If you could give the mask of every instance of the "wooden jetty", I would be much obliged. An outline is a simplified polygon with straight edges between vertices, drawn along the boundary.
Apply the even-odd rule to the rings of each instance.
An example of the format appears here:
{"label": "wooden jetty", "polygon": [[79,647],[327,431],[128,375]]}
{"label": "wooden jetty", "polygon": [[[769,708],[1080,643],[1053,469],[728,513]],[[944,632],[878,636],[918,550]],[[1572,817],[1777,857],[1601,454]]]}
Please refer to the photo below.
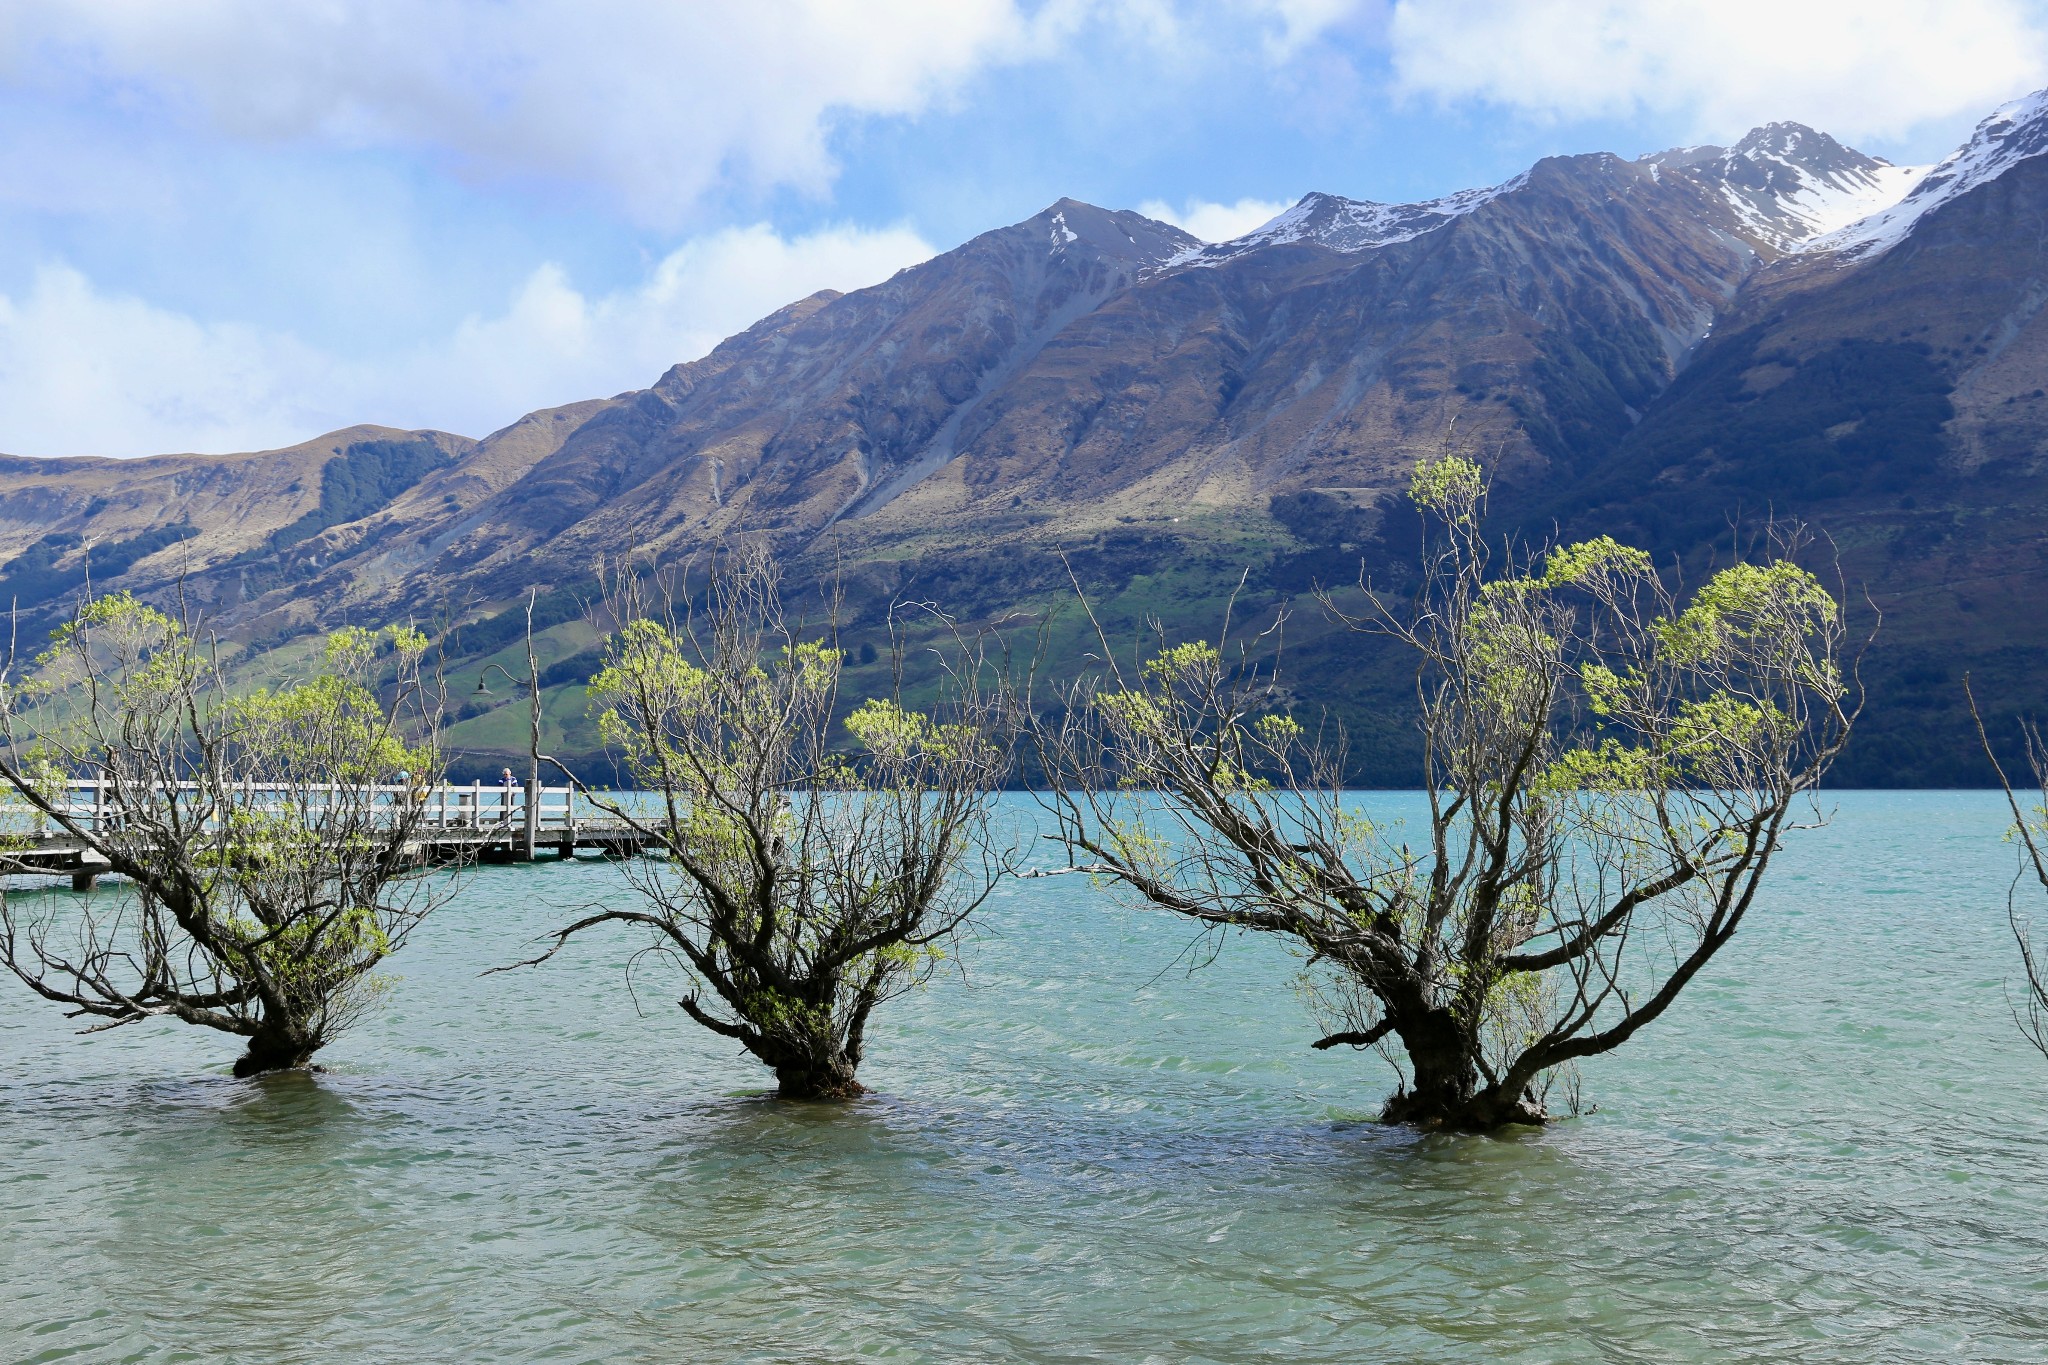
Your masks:
{"label": "wooden jetty", "polygon": [[[486,784],[480,781],[469,785],[445,784],[426,788],[392,785],[349,790],[389,810],[393,821],[410,816],[414,830],[405,848],[417,865],[463,861],[507,863],[573,858],[579,849],[616,857],[640,855],[647,837],[568,786]],[[87,890],[109,867],[89,843],[18,799],[0,814],[0,874],[70,876],[74,890]],[[59,795],[62,810],[79,827],[98,833],[118,817],[107,799],[110,785],[103,777],[70,781]],[[267,803],[297,802],[331,788],[236,787],[236,806],[259,809]]]}

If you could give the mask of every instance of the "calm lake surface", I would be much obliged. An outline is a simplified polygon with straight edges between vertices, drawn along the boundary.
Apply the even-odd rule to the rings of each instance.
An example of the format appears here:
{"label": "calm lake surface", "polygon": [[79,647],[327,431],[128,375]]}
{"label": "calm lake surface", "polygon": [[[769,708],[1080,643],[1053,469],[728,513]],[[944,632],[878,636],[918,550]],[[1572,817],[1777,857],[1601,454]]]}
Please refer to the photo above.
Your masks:
{"label": "calm lake surface", "polygon": [[[599,863],[482,869],[393,964],[401,977],[386,1008],[324,1054],[328,1073],[244,1084],[226,1076],[233,1041],[167,1022],[86,1038],[10,979],[0,985],[0,1360],[1131,1361],[2048,1360],[2048,1064],[2016,1036],[2005,993],[2017,969],[2003,909],[2013,865],[1995,793],[1847,793],[1831,828],[1801,836],[1745,930],[1669,1016],[1584,1074],[1593,1115],[1518,1137],[1416,1137],[1369,1123],[1391,1077],[1368,1057],[1319,1054],[1284,951],[1241,937],[1195,973],[1174,965],[1192,936],[1169,918],[1117,909],[1077,878],[1019,882],[994,903],[966,968],[884,1013],[862,1078],[881,1093],[852,1107],[790,1107],[758,1099],[766,1074],[680,1016],[673,979],[651,964],[625,989],[628,938],[586,939],[540,970],[479,978],[584,904],[623,895],[616,868]],[[1417,809],[1413,797],[1364,796],[1376,814]]]}

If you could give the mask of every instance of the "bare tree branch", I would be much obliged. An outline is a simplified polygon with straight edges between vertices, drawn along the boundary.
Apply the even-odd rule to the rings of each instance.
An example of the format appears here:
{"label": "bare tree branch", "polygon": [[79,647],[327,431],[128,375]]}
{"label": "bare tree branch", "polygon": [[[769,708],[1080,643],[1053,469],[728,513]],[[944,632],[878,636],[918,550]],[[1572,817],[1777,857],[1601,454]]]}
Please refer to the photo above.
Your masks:
{"label": "bare tree branch", "polygon": [[2041,799],[2031,811],[2023,810],[1991,743],[1967,674],[1964,680],[1966,696],[1981,743],[1997,777],[2014,821],[2011,833],[2021,852],[2022,869],[2008,891],[2008,922],[2017,944],[2023,975],[2022,1002],[2014,1008],[2015,1019],[2024,1037],[2048,1058],[2048,966],[2035,953],[2028,917],[2020,909],[2018,890],[2029,870],[2039,886],[2048,891],[2048,861],[2044,861],[2041,839],[2048,816],[2048,757],[2037,729],[2029,724],[2021,726],[2028,761]]}

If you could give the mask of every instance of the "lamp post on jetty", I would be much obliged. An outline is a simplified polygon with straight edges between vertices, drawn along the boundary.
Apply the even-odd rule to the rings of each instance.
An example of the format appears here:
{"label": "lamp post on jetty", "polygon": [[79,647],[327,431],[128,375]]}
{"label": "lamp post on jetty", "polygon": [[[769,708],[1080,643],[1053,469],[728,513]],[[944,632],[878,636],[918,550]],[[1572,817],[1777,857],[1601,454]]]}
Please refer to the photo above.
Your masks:
{"label": "lamp post on jetty", "polygon": [[535,860],[537,847],[541,721],[541,704],[537,670],[527,679],[519,679],[500,664],[488,661],[480,673],[474,695],[481,697],[491,696],[486,679],[490,670],[497,669],[511,684],[528,686],[530,702],[530,767],[525,789],[522,858],[529,862]]}

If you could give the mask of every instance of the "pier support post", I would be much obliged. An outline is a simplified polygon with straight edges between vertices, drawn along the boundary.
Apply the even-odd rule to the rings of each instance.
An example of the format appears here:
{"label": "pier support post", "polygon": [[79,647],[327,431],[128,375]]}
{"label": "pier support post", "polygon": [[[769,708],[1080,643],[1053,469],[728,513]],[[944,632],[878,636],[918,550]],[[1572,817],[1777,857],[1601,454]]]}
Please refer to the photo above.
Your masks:
{"label": "pier support post", "polygon": [[537,772],[527,779],[525,794],[523,842],[522,856],[524,861],[530,862],[535,861],[538,829],[540,789]]}
{"label": "pier support post", "polygon": [[99,876],[111,870],[111,863],[96,851],[88,848],[79,854],[71,870],[71,884],[73,891],[83,893],[91,890]]}

